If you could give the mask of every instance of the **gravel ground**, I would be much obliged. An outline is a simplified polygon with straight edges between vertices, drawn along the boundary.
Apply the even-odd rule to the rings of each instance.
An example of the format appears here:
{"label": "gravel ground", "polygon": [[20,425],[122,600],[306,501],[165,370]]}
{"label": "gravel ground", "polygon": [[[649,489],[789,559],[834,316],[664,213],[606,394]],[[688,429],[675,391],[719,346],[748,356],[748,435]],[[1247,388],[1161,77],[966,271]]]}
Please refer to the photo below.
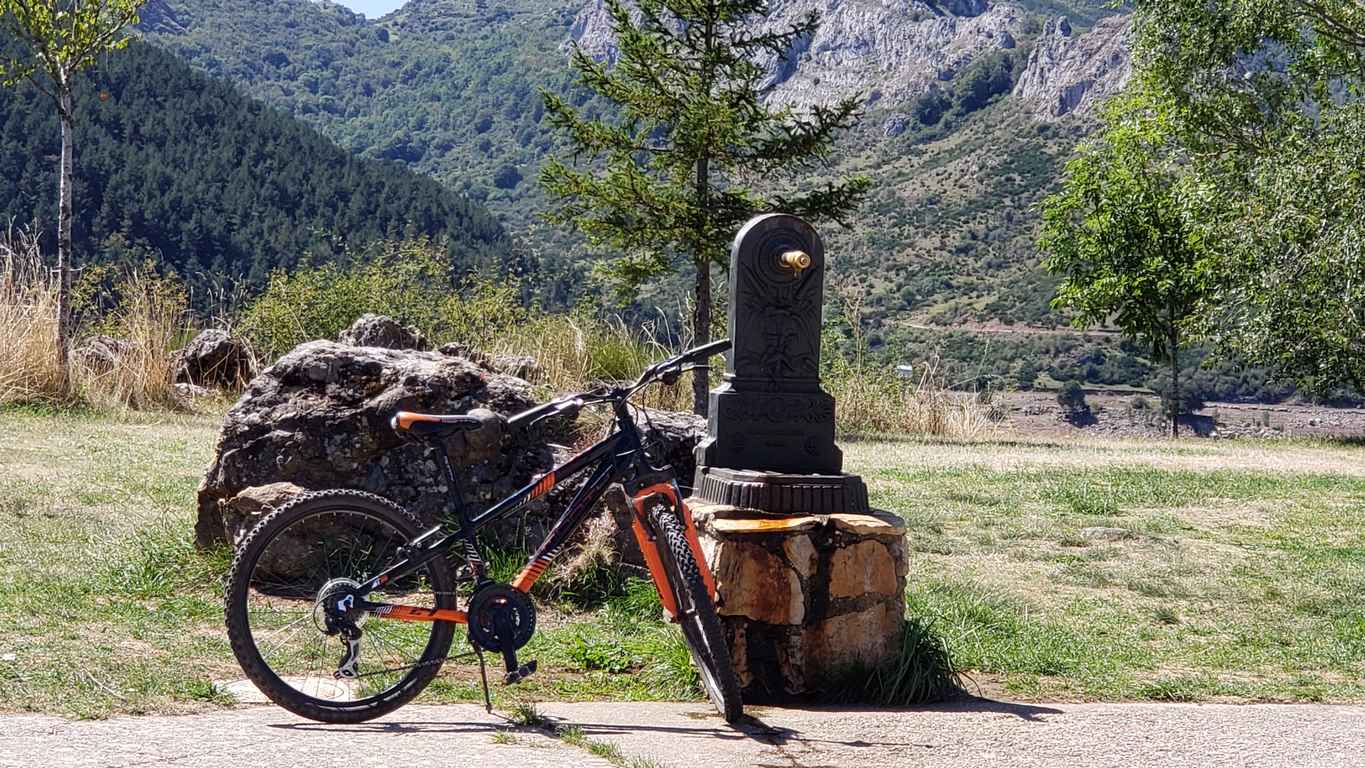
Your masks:
{"label": "gravel ground", "polygon": [[[766,768],[889,767],[979,768],[986,766],[1088,768],[1130,766],[1359,767],[1365,761],[1365,707],[1309,705],[1062,704],[1034,705],[969,702],[946,707],[910,710],[752,708],[753,720],[737,729],[726,726],[709,707],[692,704],[544,704],[538,709],[556,723],[581,727],[585,739],[615,744],[626,759],[640,758],[662,766],[762,766]],[[76,722],[40,715],[0,716],[0,766],[119,766],[233,767],[455,765],[609,766],[608,762],[532,730],[516,731],[513,743],[498,743],[493,736],[505,723],[474,705],[411,706],[376,722],[355,726],[327,726],[306,722],[273,707],[250,707],[203,715],[145,717]]]}

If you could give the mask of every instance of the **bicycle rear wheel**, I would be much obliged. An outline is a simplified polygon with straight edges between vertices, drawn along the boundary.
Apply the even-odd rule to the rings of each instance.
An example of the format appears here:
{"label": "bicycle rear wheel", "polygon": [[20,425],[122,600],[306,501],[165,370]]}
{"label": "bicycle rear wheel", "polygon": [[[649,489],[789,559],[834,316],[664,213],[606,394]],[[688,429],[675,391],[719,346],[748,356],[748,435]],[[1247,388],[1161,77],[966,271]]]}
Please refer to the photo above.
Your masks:
{"label": "bicycle rear wheel", "polygon": [[[360,631],[354,649],[326,620],[326,605],[395,562],[399,549],[420,534],[418,520],[386,499],[366,493],[339,490],[306,495],[286,504],[260,522],[242,542],[229,573],[225,597],[226,623],[231,646],[246,675],[268,699],[300,716],[328,723],[354,723],[381,716],[407,703],[432,681],[448,653],[456,626],[448,622],[398,622],[356,613],[348,618]],[[437,557],[411,575],[385,585],[366,599],[426,608],[453,609],[455,605],[454,579],[444,557]]]}
{"label": "bicycle rear wheel", "polygon": [[658,549],[677,607],[677,618],[704,687],[717,711],[730,723],[737,723],[743,716],[740,688],[718,616],[686,535],[684,524],[671,507],[661,506],[650,512],[649,517],[661,544]]}

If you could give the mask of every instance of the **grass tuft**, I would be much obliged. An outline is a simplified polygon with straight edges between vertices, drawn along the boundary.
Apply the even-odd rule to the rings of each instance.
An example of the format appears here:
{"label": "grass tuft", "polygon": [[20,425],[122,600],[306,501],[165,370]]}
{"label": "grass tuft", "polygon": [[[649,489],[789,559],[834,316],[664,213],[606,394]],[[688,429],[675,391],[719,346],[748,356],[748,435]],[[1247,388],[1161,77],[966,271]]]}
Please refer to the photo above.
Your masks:
{"label": "grass tuft", "polygon": [[963,694],[962,680],[944,640],[935,630],[932,622],[912,616],[903,622],[898,652],[890,662],[871,669],[851,668],[836,675],[824,688],[826,695],[840,704],[868,704],[884,706],[908,706],[946,701]]}
{"label": "grass tuft", "polygon": [[514,705],[509,714],[508,718],[515,726],[533,728],[543,728],[549,726],[549,720],[539,712],[535,704],[531,702],[521,702]]}

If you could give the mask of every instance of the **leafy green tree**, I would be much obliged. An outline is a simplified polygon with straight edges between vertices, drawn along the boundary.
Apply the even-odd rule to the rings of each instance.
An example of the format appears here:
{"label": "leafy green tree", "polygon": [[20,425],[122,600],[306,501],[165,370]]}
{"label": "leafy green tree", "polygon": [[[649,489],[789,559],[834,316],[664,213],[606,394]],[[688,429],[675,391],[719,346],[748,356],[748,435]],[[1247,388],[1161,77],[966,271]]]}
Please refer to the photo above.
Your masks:
{"label": "leafy green tree", "polygon": [[75,78],[78,73],[94,65],[100,55],[124,46],[128,42],[123,30],[137,22],[141,0],[0,0],[0,27],[22,44],[20,53],[0,59],[0,76],[7,86],[26,80],[52,99],[60,118],[62,139],[58,170],[59,183],[57,271],[59,276],[57,352],[62,370],[67,370],[71,319],[71,270],[74,166]]}
{"label": "leafy green tree", "polygon": [[[620,0],[606,0],[618,49],[614,62],[596,60],[576,47],[571,60],[582,85],[619,106],[619,120],[593,118],[559,95],[544,93],[547,117],[569,136],[576,157],[591,158],[584,166],[554,160],[545,166],[540,181],[561,204],[551,220],[576,226],[595,245],[613,248],[622,254],[609,268],[618,285],[629,288],[676,269],[682,256],[695,272],[692,331],[697,344],[711,340],[712,266],[724,266],[729,242],[741,224],[757,213],[774,210],[844,223],[871,185],[866,178],[829,182],[813,190],[793,176],[824,158],[838,133],[854,125],[861,112],[857,98],[802,110],[765,104],[763,58],[785,56],[797,40],[811,36],[819,23],[813,12],[791,27],[770,31],[763,24],[768,0],[637,0],[631,10]],[[707,407],[707,379],[694,376],[694,408],[704,415]]]}
{"label": "leafy green tree", "polygon": [[1194,212],[1198,210],[1199,193],[1168,137],[1170,130],[1135,98],[1122,99],[1107,111],[1105,128],[1098,137],[1081,145],[1066,170],[1063,189],[1045,200],[1040,248],[1049,253],[1046,268],[1063,278],[1053,305],[1073,312],[1077,326],[1111,322],[1129,337],[1151,348],[1153,356],[1169,362],[1171,373],[1169,402],[1172,437],[1178,435],[1180,376],[1180,348],[1195,318],[1213,294],[1216,258],[1204,244]]}
{"label": "leafy green tree", "polygon": [[1365,128],[1365,5],[1358,0],[1212,0],[1195,4],[1180,0],[1139,0],[1136,62],[1139,78],[1167,117],[1171,134],[1187,152],[1209,195],[1209,209],[1202,217],[1209,239],[1224,251],[1221,301],[1210,326],[1219,330],[1220,340],[1253,364],[1270,365],[1308,390],[1326,393],[1347,385],[1365,394],[1365,153],[1361,149]]}

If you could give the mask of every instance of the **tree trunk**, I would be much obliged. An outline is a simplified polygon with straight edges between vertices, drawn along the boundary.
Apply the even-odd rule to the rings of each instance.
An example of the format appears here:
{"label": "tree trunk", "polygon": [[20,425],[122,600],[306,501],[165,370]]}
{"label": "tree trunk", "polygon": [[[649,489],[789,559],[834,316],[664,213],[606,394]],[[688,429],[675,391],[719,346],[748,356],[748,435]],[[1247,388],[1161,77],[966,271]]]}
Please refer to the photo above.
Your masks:
{"label": "tree trunk", "polygon": [[[693,345],[709,344],[711,319],[711,282],[710,265],[705,245],[700,243],[697,255],[693,324]],[[698,159],[696,168],[698,205],[702,218],[703,237],[709,206],[709,158],[704,155]],[[708,371],[700,368],[693,373],[693,402],[694,413],[707,417],[709,408],[709,382]]]}
{"label": "tree trunk", "polygon": [[73,252],[72,224],[73,212],[74,156],[74,116],[73,95],[68,83],[59,83],[59,107],[62,136],[59,173],[58,245],[57,258],[58,285],[57,306],[57,347],[56,352],[65,387],[70,385],[69,352],[72,318],[71,295]]}
{"label": "tree trunk", "polygon": [[1171,382],[1168,397],[1170,403],[1171,435],[1174,439],[1179,436],[1180,395],[1179,372],[1179,337],[1178,332],[1173,325],[1169,333],[1168,342],[1169,346],[1168,350],[1171,366]]}

